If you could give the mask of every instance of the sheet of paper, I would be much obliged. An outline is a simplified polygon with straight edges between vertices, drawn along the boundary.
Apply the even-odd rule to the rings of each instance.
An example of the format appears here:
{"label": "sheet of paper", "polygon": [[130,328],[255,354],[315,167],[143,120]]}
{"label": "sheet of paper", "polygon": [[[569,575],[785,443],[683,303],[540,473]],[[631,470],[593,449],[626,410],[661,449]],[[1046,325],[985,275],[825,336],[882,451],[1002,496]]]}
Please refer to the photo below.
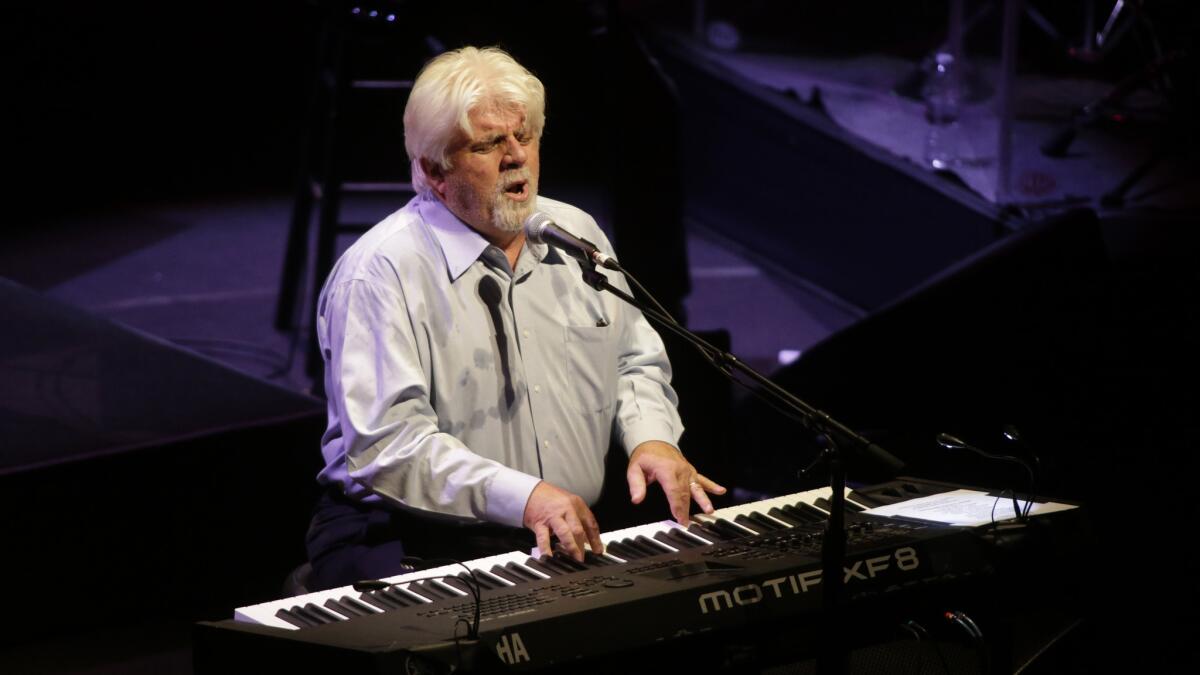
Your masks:
{"label": "sheet of paper", "polygon": [[[919,498],[867,510],[866,513],[891,517],[896,516],[913,518],[961,526],[976,526],[1015,518],[1012,498],[1008,495],[1000,498],[977,490],[959,489],[953,491]],[[1033,504],[1028,513],[1032,516],[1077,508],[1073,505],[1051,502]],[[1027,501],[1017,499],[1018,508],[1025,510]]]}

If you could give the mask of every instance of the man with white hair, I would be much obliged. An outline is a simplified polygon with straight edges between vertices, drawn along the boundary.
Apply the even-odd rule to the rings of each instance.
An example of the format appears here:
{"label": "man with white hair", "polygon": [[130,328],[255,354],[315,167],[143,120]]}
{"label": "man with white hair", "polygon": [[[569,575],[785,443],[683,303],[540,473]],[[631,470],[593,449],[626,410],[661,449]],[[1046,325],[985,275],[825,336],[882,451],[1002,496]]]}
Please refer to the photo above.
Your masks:
{"label": "man with white hair", "polygon": [[[675,520],[687,524],[692,500],[707,513],[713,509],[706,493],[723,494],[725,489],[697,472],[677,448],[682,430],[663,343],[641,314],[610,294],[598,293],[583,282],[579,262],[546,245],[527,241],[522,222],[536,210],[611,254],[611,246],[593,219],[577,208],[538,195],[539,143],[545,120],[543,84],[502,50],[467,47],[433,58],[415,80],[404,115],[406,147],[418,196],[370,230],[343,255],[327,280],[319,300],[317,326],[325,366],[329,424],[321,445],[326,464],[318,479],[327,488],[307,537],[315,589],[398,573],[404,554],[468,559],[517,549],[534,541],[543,552],[551,552],[551,535],[564,552],[582,561],[585,549],[602,550],[599,525],[589,506],[598,500],[604,480],[604,457],[613,436],[628,455],[627,481],[632,502],[641,503],[648,484],[661,484]],[[614,285],[627,289],[623,278],[610,277]]]}

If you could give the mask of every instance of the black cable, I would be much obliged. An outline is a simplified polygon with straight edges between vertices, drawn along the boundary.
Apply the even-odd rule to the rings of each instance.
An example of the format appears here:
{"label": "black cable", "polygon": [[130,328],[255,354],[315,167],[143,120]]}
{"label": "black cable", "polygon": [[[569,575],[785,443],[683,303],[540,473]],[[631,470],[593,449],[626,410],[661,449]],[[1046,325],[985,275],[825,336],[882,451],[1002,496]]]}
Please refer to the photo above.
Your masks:
{"label": "black cable", "polygon": [[[402,563],[408,564],[417,563],[438,565],[449,564],[455,564],[465,569],[472,582],[468,587],[472,589],[474,604],[474,612],[473,623],[468,634],[468,638],[476,640],[479,638],[479,628],[481,620],[481,587],[473,569],[468,566],[462,561],[450,558],[445,558],[426,560],[413,556],[409,556],[402,559]],[[454,575],[444,575],[449,577]]]}
{"label": "black cable", "polygon": [[963,629],[970,639],[979,661],[980,672],[985,675],[989,672],[989,656],[982,632],[971,618],[963,612],[955,610],[944,612],[943,616],[949,621]]}
{"label": "black cable", "polygon": [[630,273],[614,261],[614,264],[618,271],[651,302],[658,311],[669,319],[674,324],[679,325],[679,323],[643,285]]}
{"label": "black cable", "polygon": [[[751,383],[741,380],[727,365],[723,364],[719,353],[713,353],[699,345],[688,342],[693,345],[706,361],[724,375],[733,383],[741,387],[784,417],[807,428],[809,421],[781,407],[774,401]],[[657,311],[672,323],[679,326],[678,322],[633,275],[617,264],[618,271],[647,298]]]}
{"label": "black cable", "polygon": [[[946,675],[950,675],[950,669],[944,653],[939,642],[935,639],[930,641],[932,643],[934,650],[937,655],[943,671]],[[927,629],[921,624],[910,619],[905,625],[911,626],[914,630],[918,631],[923,638],[930,637]]]}
{"label": "black cable", "polygon": [[[919,674],[924,671],[924,658],[925,652],[922,633],[924,629],[912,619],[900,624],[900,628],[907,631],[913,636],[914,642],[915,656],[912,660],[915,664],[915,672]],[[919,632],[918,627],[921,629]]]}
{"label": "black cable", "polygon": [[[1017,492],[1015,488],[1002,490],[1001,495],[1011,491],[1015,519],[1021,522],[1026,520],[1031,509],[1036,481],[1034,470],[1029,463],[1015,456],[996,454],[985,451],[946,433],[939,433],[936,438],[936,443],[943,448],[955,450],[966,450],[986,459],[1008,462],[1018,464],[1025,470],[1029,477],[1029,497],[1024,507],[1020,506]],[[992,510],[992,525],[995,526],[995,503]]]}
{"label": "black cable", "polygon": [[[479,639],[479,628],[481,621],[481,585],[478,580],[473,569],[460,560],[448,558],[424,559],[413,556],[402,557],[401,563],[406,566],[412,567],[415,573],[415,565],[458,565],[464,568],[471,579],[469,586],[473,603],[473,621],[468,623],[468,638],[474,640]],[[355,582],[352,587],[357,591],[362,592],[384,590],[403,584],[408,584],[421,581],[449,579],[462,579],[456,575],[445,574],[441,575],[412,578],[407,578],[394,582],[387,582],[378,579]],[[466,621],[461,616],[459,621]]]}
{"label": "black cable", "polygon": [[[675,326],[683,327],[640,282],[630,273],[614,261],[615,267],[633,286],[637,288],[662,316]],[[720,353],[712,353],[700,345],[689,342],[700,353],[702,357],[726,376],[731,378],[731,371],[727,365],[722,365],[719,361]]]}

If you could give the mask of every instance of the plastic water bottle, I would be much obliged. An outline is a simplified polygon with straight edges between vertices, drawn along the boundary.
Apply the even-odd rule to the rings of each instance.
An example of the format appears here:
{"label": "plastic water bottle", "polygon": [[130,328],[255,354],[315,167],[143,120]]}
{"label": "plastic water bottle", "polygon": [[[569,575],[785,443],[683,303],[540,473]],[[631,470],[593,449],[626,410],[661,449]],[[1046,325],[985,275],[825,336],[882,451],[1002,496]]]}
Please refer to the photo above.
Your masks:
{"label": "plastic water bottle", "polygon": [[934,68],[927,79],[922,93],[925,101],[925,116],[930,126],[926,138],[924,157],[926,164],[938,170],[947,170],[958,164],[959,118],[961,99],[958,68],[953,54],[946,52],[938,52],[935,58]]}

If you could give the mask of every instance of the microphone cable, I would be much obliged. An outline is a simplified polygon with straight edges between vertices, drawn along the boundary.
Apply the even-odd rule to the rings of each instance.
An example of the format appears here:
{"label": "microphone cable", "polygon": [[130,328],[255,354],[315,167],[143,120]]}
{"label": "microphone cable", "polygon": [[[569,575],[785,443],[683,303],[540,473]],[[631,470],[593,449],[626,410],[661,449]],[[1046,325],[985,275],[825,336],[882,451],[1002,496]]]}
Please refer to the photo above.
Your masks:
{"label": "microphone cable", "polygon": [[[690,340],[685,340],[697,350],[703,359],[730,381],[783,417],[797,424],[806,431],[824,433],[812,418],[798,414],[794,411],[785,408],[760,388],[738,376],[729,364],[725,353],[714,347],[710,349]],[[623,268],[614,258],[609,258],[613,265],[632,285],[641,291],[651,304],[655,307],[660,319],[664,319],[682,330],[687,331],[633,275]],[[799,474],[803,476],[810,469],[802,469]]]}
{"label": "microphone cable", "polygon": [[[473,608],[472,621],[460,616],[456,622],[456,633],[454,637],[457,644],[457,626],[461,623],[467,623],[467,639],[479,640],[479,628],[481,621],[481,586],[474,570],[461,560],[446,558],[423,559],[415,556],[407,556],[401,559],[401,564],[416,573],[422,566],[458,565],[464,568],[472,582],[466,584],[471,593]],[[380,579],[356,581],[352,586],[357,592],[380,591],[388,590],[401,584],[406,584],[422,581],[440,580],[452,578],[462,580],[458,575],[445,574],[432,576],[406,579],[389,583]]]}

